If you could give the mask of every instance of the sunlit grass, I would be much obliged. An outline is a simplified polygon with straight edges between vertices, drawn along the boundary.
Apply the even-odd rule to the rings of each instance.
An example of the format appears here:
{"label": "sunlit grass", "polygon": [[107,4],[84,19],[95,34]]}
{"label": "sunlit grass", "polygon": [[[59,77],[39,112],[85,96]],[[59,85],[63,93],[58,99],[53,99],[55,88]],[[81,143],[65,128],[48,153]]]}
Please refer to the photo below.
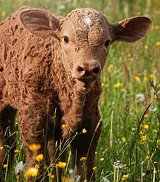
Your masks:
{"label": "sunlit grass", "polygon": [[[78,7],[93,7],[102,11],[107,16],[109,20],[115,22],[128,16],[143,15],[147,15],[153,19],[153,28],[149,35],[142,40],[133,44],[123,43],[114,43],[111,48],[107,64],[103,72],[102,83],[103,93],[102,93],[99,107],[101,112],[103,123],[103,128],[96,154],[97,161],[94,169],[96,172],[97,182],[104,181],[108,179],[110,182],[127,181],[131,182],[136,181],[146,182],[151,181],[155,182],[160,180],[160,166],[159,168],[160,160],[159,154],[160,152],[160,63],[159,59],[160,55],[160,23],[159,19],[160,15],[160,2],[157,0],[153,1],[149,0],[142,1],[136,0],[132,1],[104,0],[99,1],[67,0],[54,2],[50,0],[44,1],[40,0],[0,0],[0,19],[3,19],[19,7],[23,5],[29,5],[35,7],[40,7],[44,6],[49,8],[58,14],[66,15],[72,9]],[[3,180],[10,181],[23,181],[24,171],[24,154],[19,136],[17,135],[17,148],[15,151],[14,163],[12,169],[8,168],[8,163],[4,163],[3,168],[4,177]],[[72,176],[73,172],[69,165],[70,157],[67,163],[58,159],[55,164],[46,169],[46,174],[52,182],[55,177],[52,170],[53,167],[58,172],[60,167],[63,171],[64,181],[74,181],[67,176]],[[26,175],[32,175],[36,176],[38,168],[35,168],[27,172]],[[44,163],[42,153],[37,156],[37,162]],[[31,147],[31,151],[39,150],[39,144],[35,144]],[[81,159],[82,165],[85,165],[86,156]],[[62,152],[69,147],[69,141],[62,150]],[[84,128],[80,134],[84,134],[88,131]],[[9,151],[8,146],[0,146],[1,151],[4,147]],[[17,164],[19,168],[16,168]],[[68,127],[64,125],[63,127]],[[20,171],[15,171],[15,169]]]}

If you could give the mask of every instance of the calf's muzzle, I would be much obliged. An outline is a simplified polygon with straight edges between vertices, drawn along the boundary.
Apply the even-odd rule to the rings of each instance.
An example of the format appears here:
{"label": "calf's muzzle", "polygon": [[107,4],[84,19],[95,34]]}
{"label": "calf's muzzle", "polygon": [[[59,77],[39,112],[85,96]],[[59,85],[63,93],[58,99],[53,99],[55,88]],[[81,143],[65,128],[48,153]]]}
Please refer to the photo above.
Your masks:
{"label": "calf's muzzle", "polygon": [[98,77],[99,77],[101,72],[101,68],[97,61],[92,61],[94,62],[86,63],[82,63],[76,66],[74,71],[76,76],[74,76],[78,79],[83,80],[85,81],[86,80],[94,80]]}

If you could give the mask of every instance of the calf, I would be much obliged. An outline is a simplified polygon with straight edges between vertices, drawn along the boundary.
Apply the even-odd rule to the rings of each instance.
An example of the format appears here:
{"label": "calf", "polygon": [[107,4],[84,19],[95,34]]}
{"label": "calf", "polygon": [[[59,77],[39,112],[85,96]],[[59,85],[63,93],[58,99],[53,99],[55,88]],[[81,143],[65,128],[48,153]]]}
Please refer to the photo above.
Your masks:
{"label": "calf", "polygon": [[[101,86],[100,75],[105,64],[107,55],[111,44],[116,41],[121,41],[134,42],[146,35],[151,27],[151,20],[146,17],[134,17],[123,20],[115,24],[111,24],[107,20],[99,11],[89,8],[81,8],[73,10],[65,17],[60,17],[55,15],[46,9],[39,9],[26,7],[22,7],[5,20],[0,23],[0,116],[0,145],[3,146],[5,140],[10,147],[15,140],[14,127],[14,121],[17,112],[19,128],[23,144],[26,154],[26,162],[27,168],[35,165],[34,157],[39,154],[44,154],[45,160],[48,164],[53,160],[54,156],[55,143],[59,143],[60,139],[66,140],[75,136],[71,143],[71,147],[73,162],[77,167],[77,174],[81,176],[80,182],[84,180],[85,176],[88,181],[95,181],[95,177],[93,168],[95,160],[95,152],[101,129],[101,120],[98,108],[98,102],[101,92]],[[82,173],[81,157],[87,157],[86,162],[86,175]],[[37,152],[30,151],[29,146],[34,143],[42,146]],[[5,154],[5,147],[0,152],[0,162],[2,165]],[[85,127],[87,134],[76,134],[81,132]],[[11,160],[13,157],[13,153],[14,147],[11,147]],[[10,137],[6,136],[6,132]]]}

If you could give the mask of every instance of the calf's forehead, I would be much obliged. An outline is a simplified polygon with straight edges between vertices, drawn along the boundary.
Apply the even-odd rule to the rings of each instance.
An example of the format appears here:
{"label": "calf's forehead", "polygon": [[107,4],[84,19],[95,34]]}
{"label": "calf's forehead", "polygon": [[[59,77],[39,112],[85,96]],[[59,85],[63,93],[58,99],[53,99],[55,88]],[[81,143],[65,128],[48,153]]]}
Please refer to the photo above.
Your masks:
{"label": "calf's forehead", "polygon": [[81,9],[77,9],[70,12],[63,21],[62,25],[62,29],[65,31],[70,30],[76,32],[76,33],[81,31],[85,32],[84,31],[90,32],[88,31],[100,32],[104,32],[104,31],[109,33],[110,29],[109,24],[105,18],[101,13],[94,9],[88,8],[79,8]]}

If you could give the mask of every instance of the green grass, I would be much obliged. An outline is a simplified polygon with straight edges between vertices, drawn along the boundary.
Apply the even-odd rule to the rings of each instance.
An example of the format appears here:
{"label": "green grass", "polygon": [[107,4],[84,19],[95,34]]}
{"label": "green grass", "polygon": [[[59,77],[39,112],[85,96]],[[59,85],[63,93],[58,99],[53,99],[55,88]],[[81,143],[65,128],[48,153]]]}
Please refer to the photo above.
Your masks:
{"label": "green grass", "polygon": [[[96,168],[97,182],[104,181],[107,179],[112,182],[116,182],[125,180],[130,182],[139,181],[143,182],[160,181],[160,97],[160,27],[160,0],[146,0],[142,1],[138,0],[108,0],[94,1],[74,0],[67,1],[62,0],[54,2],[50,0],[46,1],[39,0],[0,0],[0,19],[3,19],[19,7],[23,5],[29,5],[35,7],[40,7],[44,6],[49,8],[58,14],[65,15],[74,8],[79,7],[93,7],[103,12],[110,21],[114,22],[130,16],[145,15],[151,17],[153,20],[153,27],[151,32],[142,40],[133,44],[123,43],[114,43],[111,47],[107,63],[102,76],[103,93],[100,102],[100,107],[103,123],[103,129],[97,150],[96,156],[97,156]],[[14,166],[10,172],[6,171],[6,181],[16,181],[17,176],[14,174]],[[16,154],[15,160],[15,164],[24,159],[24,155],[23,152]],[[137,94],[142,93],[145,97],[142,102],[137,98]],[[21,151],[21,143],[18,139],[18,147]],[[124,175],[128,175],[128,179],[126,179]]]}

